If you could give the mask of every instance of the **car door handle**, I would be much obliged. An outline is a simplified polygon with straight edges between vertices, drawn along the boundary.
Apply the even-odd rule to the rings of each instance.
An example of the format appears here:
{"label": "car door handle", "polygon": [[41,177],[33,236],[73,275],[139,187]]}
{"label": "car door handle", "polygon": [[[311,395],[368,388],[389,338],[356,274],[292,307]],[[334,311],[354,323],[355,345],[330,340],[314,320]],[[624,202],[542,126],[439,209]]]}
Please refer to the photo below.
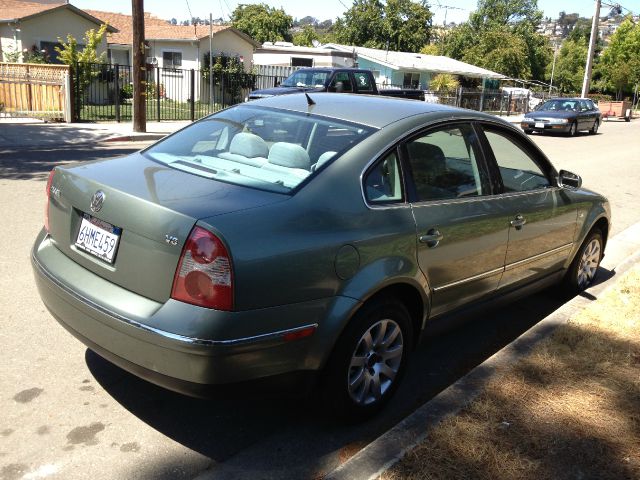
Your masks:
{"label": "car door handle", "polygon": [[430,229],[427,234],[419,236],[419,242],[427,244],[428,247],[432,248],[436,247],[443,238],[443,235],[436,229]]}
{"label": "car door handle", "polygon": [[510,225],[514,227],[515,227],[516,230],[521,230],[524,224],[525,225],[526,224],[526,220],[523,216],[523,215],[518,214],[514,219],[510,221]]}

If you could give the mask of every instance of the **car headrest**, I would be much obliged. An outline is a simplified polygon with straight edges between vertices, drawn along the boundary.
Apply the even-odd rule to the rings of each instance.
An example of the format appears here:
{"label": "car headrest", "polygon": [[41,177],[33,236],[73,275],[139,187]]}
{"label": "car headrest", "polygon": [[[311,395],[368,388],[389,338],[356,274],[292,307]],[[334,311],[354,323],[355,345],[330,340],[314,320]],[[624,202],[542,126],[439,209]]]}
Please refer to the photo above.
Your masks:
{"label": "car headrest", "polygon": [[230,153],[244,156],[248,158],[263,157],[267,157],[269,149],[265,141],[257,135],[245,132],[240,132],[235,135],[232,140],[229,149]]}
{"label": "car headrest", "polygon": [[408,144],[409,156],[411,160],[412,167],[424,168],[440,170],[446,168],[446,158],[441,148],[435,145],[421,142],[413,142]]}
{"label": "car headrest", "polygon": [[310,160],[307,151],[302,147],[295,144],[284,142],[277,142],[271,146],[268,157],[269,163],[285,167],[303,169],[308,171],[310,168]]}
{"label": "car headrest", "polygon": [[313,165],[312,170],[314,171],[321,167],[322,165],[335,156],[337,152],[333,151],[327,151],[320,155],[315,165]]}

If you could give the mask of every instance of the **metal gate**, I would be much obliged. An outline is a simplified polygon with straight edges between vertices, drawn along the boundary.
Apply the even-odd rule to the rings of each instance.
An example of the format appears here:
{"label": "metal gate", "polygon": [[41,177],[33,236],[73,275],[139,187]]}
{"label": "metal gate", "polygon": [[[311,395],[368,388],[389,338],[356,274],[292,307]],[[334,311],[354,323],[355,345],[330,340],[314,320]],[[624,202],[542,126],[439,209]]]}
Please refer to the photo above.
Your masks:
{"label": "metal gate", "polygon": [[71,121],[70,94],[70,82],[69,67],[60,65],[27,64],[13,63],[0,63],[0,117],[19,117],[40,118],[50,120],[58,120]]}

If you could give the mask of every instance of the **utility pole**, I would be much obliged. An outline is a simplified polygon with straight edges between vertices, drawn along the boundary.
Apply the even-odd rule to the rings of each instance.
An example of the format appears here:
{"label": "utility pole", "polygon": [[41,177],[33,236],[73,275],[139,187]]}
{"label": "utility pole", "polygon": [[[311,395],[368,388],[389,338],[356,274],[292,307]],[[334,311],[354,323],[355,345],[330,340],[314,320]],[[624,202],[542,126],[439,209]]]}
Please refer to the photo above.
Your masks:
{"label": "utility pole", "polygon": [[596,42],[598,35],[598,30],[600,10],[601,4],[600,0],[595,0],[595,11],[592,22],[590,41],[585,72],[581,95],[585,99],[589,91],[593,60]]}
{"label": "utility pole", "polygon": [[132,0],[132,25],[133,37],[132,41],[133,61],[133,132],[146,132],[146,57],[144,26],[144,11],[143,0]]}
{"label": "utility pole", "polygon": [[213,70],[213,54],[212,47],[213,39],[212,41],[213,34],[212,13],[210,13],[209,20],[209,81],[210,92],[209,93],[210,97],[209,101],[210,105],[210,113],[213,113],[214,109],[214,93]]}
{"label": "utility pole", "polygon": [[555,43],[554,48],[554,54],[552,68],[550,83],[549,88],[549,96],[553,95],[552,94],[553,82],[557,57],[558,51],[558,45],[559,44]]}

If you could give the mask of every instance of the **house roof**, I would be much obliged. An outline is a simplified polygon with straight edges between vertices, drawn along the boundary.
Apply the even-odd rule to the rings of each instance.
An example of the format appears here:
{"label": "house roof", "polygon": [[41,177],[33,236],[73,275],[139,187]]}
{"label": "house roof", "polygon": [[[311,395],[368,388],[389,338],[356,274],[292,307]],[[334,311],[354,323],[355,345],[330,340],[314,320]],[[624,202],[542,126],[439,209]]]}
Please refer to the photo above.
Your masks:
{"label": "house roof", "polygon": [[[209,25],[186,26],[180,25],[173,25],[145,11],[145,40],[152,40],[197,41],[209,36]],[[132,44],[132,16],[119,13],[91,10],[85,10],[90,14],[115,27],[118,31],[108,35],[107,40],[109,44],[121,44],[128,45]],[[212,29],[214,35],[226,30],[232,31],[256,47],[260,44],[247,35],[231,27],[214,25]]]}
{"label": "house roof", "polygon": [[444,56],[438,56],[415,53],[390,51],[360,47],[349,46],[329,43],[322,47],[344,51],[354,51],[359,57],[385,66],[395,70],[401,70],[426,71],[438,73],[447,73],[469,77],[501,79],[506,78],[504,75]]}
{"label": "house roof", "polygon": [[[100,26],[104,22],[87,12],[65,2],[65,0],[53,0],[37,2],[33,2],[18,0],[2,0],[2,8],[0,11],[0,23],[14,23],[49,13],[58,10],[66,9]],[[109,26],[108,31],[114,32],[115,28]]]}

